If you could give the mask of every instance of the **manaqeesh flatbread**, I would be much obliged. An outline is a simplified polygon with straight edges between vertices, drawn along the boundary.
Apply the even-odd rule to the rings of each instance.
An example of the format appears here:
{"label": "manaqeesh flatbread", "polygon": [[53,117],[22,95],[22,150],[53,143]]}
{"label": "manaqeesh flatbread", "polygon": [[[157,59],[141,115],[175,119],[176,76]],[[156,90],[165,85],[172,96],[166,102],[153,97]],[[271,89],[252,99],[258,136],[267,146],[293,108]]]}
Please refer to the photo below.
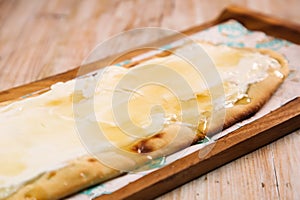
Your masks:
{"label": "manaqeesh flatbread", "polygon": [[[175,54],[164,54],[141,62],[130,68],[115,66],[110,66],[101,71],[99,76],[87,76],[80,79],[81,84],[73,80],[53,85],[49,91],[37,96],[16,101],[7,105],[0,107],[0,199],[18,200],[23,199],[59,199],[75,193],[88,187],[124,174],[125,169],[134,169],[148,161],[146,155],[150,154],[154,157],[171,154],[184,148],[223,128],[228,127],[239,121],[248,117],[258,111],[277,89],[289,72],[287,62],[283,56],[270,50],[239,48],[203,43],[199,43],[211,59],[217,71],[216,79],[220,78],[221,83],[216,81],[215,85],[207,83],[205,70],[200,73],[195,67],[191,67],[192,63]],[[116,167],[98,160],[98,156],[90,155],[80,140],[77,130],[83,130],[94,139],[88,146],[113,163],[117,163]],[[165,84],[146,84],[136,88],[136,84],[130,85],[127,80],[135,80],[137,84],[154,77]],[[133,159],[118,155],[113,147],[134,155],[140,155]],[[99,134],[89,123],[80,124],[81,120],[88,120],[92,123],[97,125],[103,134]],[[222,120],[212,120],[213,112],[218,116],[218,110],[225,111]],[[199,63],[205,65],[203,55],[194,55],[193,59]],[[211,93],[213,87],[222,88],[221,92],[213,98]],[[96,85],[93,91],[88,90],[90,84],[95,84],[96,80]],[[124,129],[128,130],[131,134],[124,134]],[[148,70],[158,74],[144,73]],[[121,112],[125,105],[127,113]],[[92,102],[92,113],[88,110]],[[78,108],[81,112],[77,113],[74,105]],[[119,83],[125,80],[125,86]],[[181,51],[186,47],[180,47]]]}

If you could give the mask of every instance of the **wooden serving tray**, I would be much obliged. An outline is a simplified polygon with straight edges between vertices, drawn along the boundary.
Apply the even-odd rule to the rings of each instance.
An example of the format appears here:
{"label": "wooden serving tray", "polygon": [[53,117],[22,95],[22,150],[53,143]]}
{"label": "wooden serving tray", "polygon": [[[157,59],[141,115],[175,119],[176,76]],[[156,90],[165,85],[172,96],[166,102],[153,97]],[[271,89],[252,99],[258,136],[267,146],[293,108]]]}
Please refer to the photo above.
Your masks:
{"label": "wooden serving tray", "polygon": [[[199,158],[199,150],[141,178],[110,194],[102,195],[94,200],[125,199],[152,199],[188,182],[217,168],[240,157],[276,140],[300,128],[300,97],[291,101],[261,118],[236,130],[221,138],[216,143],[204,147],[200,151],[209,152],[206,156]],[[237,20],[250,30],[262,31],[271,36],[287,40],[300,45],[300,26],[291,23],[242,8],[234,6],[230,6],[223,11],[218,18],[214,20],[187,30],[182,33],[191,34],[206,29],[231,19]]]}
{"label": "wooden serving tray", "polygon": [[[199,158],[199,152],[195,152],[166,166],[147,175],[110,194],[106,194],[96,198],[96,200],[113,199],[152,199],[204,174],[257,149],[286,135],[291,132],[300,128],[300,98],[296,98],[274,111],[257,120],[238,129],[219,139],[213,146],[209,145],[200,150],[205,152],[209,149],[209,153],[203,157]],[[247,29],[262,31],[269,35],[287,40],[300,45],[300,26],[241,8],[232,6],[225,9],[218,18],[212,21],[182,32],[188,35],[195,33],[231,19],[235,19],[244,25]],[[66,81],[75,78],[78,72],[78,68],[72,70],[31,83],[4,91],[0,92],[0,102],[10,101],[31,93],[49,88],[53,84],[60,81]],[[84,66],[87,73],[98,68],[106,59],[92,63]],[[160,41],[155,41],[156,44],[166,44],[177,39],[172,36]],[[126,55],[129,57],[134,55]]]}

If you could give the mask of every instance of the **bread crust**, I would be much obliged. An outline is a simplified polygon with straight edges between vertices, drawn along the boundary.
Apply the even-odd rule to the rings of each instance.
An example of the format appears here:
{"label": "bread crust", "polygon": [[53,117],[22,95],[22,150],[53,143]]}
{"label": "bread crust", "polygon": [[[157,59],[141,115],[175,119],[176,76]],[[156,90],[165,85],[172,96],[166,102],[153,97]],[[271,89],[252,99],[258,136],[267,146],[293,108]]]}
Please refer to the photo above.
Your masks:
{"label": "bread crust", "polygon": [[[62,198],[88,187],[121,175],[123,172],[109,167],[101,163],[96,159],[91,156],[86,156],[73,161],[62,168],[52,171],[46,172],[31,182],[26,184],[6,199],[11,200],[28,199],[43,200],[48,199],[50,200]],[[263,105],[271,96],[275,92],[279,85],[283,82],[284,78],[276,76],[277,75],[271,73],[268,77],[261,81],[250,85],[247,93],[251,100],[248,104],[242,105],[236,105],[230,108],[226,108],[225,123],[213,126],[212,130],[215,130],[222,125],[225,128],[252,115],[260,109]],[[148,145],[144,152],[141,153],[155,152],[154,156],[166,155],[173,153],[190,145],[194,141],[198,140],[203,138],[205,134],[197,134],[196,139],[195,138],[194,131],[187,127],[183,127],[179,135],[178,131],[181,127],[177,125],[168,128],[146,140],[140,140],[125,148],[130,151],[137,151],[143,145]],[[261,49],[248,49],[249,51],[258,52],[265,54],[279,61],[281,67],[278,71],[285,77],[288,75],[289,71],[287,62],[283,56],[271,50]],[[136,164],[141,164],[146,161],[142,159]],[[177,136],[178,141],[173,144],[172,143]],[[214,131],[211,131],[208,135],[212,135]]]}
{"label": "bread crust", "polygon": [[288,63],[286,59],[281,55],[271,50],[267,49],[257,49],[259,50],[252,49],[248,49],[251,51],[257,51],[261,53],[269,56],[277,60],[281,64],[281,68],[277,70],[281,73],[282,77],[280,77],[273,73],[269,73],[268,77],[261,81],[250,85],[247,94],[250,99],[249,103],[242,105],[236,105],[232,107],[226,109],[225,123],[223,127],[224,129],[236,123],[237,122],[249,117],[257,112],[268,100],[277,89],[287,76],[289,72]]}

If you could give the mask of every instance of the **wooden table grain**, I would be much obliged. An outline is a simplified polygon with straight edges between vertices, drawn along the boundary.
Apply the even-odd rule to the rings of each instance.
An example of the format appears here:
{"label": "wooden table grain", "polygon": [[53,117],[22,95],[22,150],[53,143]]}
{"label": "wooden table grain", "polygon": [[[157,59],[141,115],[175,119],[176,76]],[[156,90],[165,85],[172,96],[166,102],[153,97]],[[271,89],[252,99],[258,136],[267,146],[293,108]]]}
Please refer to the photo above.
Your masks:
{"label": "wooden table grain", "polygon": [[[182,0],[127,0],[123,1],[91,0],[0,0],[0,90],[4,90],[9,88],[27,83],[74,68],[80,65],[82,61],[95,46],[111,36],[133,28],[144,27],[162,27],[180,31],[214,18],[226,5],[233,4],[247,7],[251,9],[292,21],[300,24],[300,2],[296,0],[279,1],[267,0]],[[158,198],[162,200],[171,199],[291,199],[300,199],[300,152],[298,148],[300,141],[300,131],[297,131],[269,145],[209,173]]]}

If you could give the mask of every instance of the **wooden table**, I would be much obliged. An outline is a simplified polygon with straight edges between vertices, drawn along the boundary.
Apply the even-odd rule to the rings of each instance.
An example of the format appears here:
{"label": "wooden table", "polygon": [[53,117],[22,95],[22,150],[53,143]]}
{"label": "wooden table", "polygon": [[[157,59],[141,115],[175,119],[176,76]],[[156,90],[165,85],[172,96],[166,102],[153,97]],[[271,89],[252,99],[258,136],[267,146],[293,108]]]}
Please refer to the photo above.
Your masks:
{"label": "wooden table", "polygon": [[[134,28],[152,26],[168,28],[176,30],[182,30],[214,18],[226,6],[233,3],[295,22],[300,24],[300,2],[296,0],[281,1],[267,0],[229,0],[225,1],[219,0],[200,1],[186,0],[173,1],[169,0],[140,1],[130,0],[120,1],[98,0],[30,0],[0,0],[0,91],[68,70],[78,66],[82,61],[95,46],[109,37],[120,32]],[[228,164],[177,189],[157,199],[300,199],[300,152],[298,148],[300,141],[299,130],[269,145]]]}

